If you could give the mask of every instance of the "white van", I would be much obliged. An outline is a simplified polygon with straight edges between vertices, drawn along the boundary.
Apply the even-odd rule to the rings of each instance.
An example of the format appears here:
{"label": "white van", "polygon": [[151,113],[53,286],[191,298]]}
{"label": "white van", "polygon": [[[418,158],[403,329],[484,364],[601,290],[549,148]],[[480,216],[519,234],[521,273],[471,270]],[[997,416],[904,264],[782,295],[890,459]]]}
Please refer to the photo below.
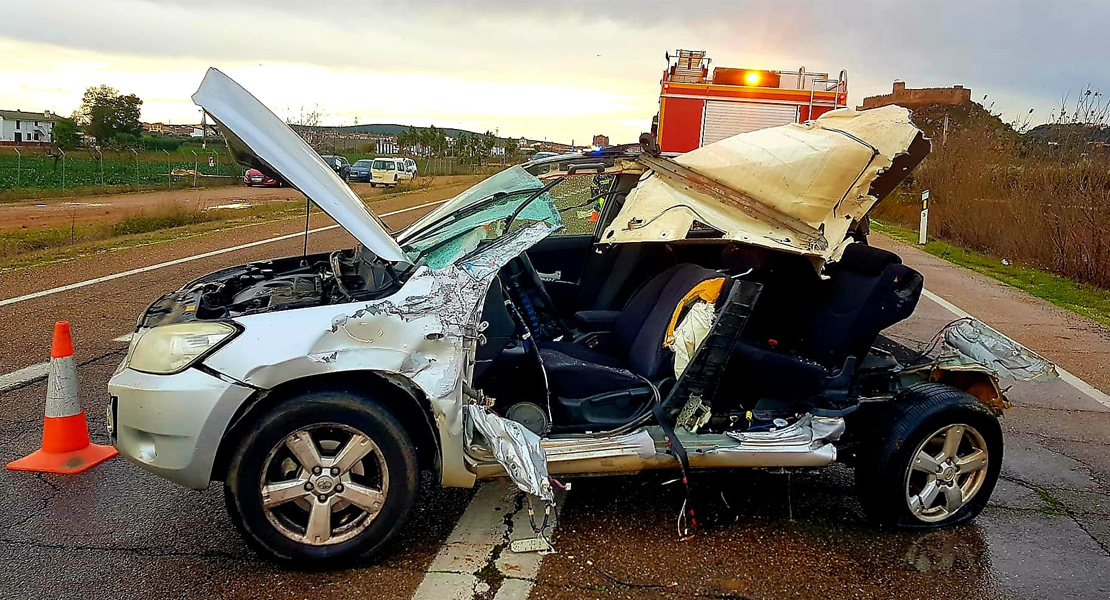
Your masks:
{"label": "white van", "polygon": [[371,165],[371,177],[370,182],[372,187],[377,187],[378,185],[391,186],[395,186],[401,182],[410,180],[414,177],[408,169],[404,159],[384,158],[376,158]]}
{"label": "white van", "polygon": [[418,172],[417,164],[415,160],[411,158],[405,158],[404,161],[406,165],[407,171],[411,174],[413,179],[417,178]]}

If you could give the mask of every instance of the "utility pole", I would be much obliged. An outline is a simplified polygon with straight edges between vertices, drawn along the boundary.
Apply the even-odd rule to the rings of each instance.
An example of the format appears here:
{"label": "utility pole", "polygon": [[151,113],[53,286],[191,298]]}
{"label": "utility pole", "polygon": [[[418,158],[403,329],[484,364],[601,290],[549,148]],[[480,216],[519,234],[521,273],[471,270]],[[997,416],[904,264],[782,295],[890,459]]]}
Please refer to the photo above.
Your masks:
{"label": "utility pole", "polygon": [[133,154],[135,159],[136,173],[136,182],[135,186],[137,192],[140,186],[140,177],[139,164],[137,152],[134,148],[128,148]]}
{"label": "utility pole", "polygon": [[[66,168],[66,156],[64,151],[60,148],[58,149],[62,156],[62,184],[61,188],[64,197],[65,190]],[[72,231],[71,233],[71,239],[72,237]]]}
{"label": "utility pole", "polygon": [[195,150],[191,150],[194,156],[194,167],[193,184],[193,188],[197,187],[196,186],[197,174],[199,167],[199,159]]}

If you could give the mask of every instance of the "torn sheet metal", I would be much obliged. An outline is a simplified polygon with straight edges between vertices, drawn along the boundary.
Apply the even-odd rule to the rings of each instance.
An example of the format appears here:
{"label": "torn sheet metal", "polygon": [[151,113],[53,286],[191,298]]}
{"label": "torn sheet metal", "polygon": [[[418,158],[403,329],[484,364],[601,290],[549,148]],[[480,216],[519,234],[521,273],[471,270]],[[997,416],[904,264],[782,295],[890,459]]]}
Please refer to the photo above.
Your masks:
{"label": "torn sheet metal", "polygon": [[[721,238],[812,256],[819,263],[838,258],[843,249],[845,235],[852,222],[862,219],[873,206],[886,195],[928,154],[929,144],[911,121],[906,108],[891,106],[866,111],[842,110],[828,112],[814,121],[754,131],[727,138],[677,157],[674,162],[710,180],[710,187],[722,186],[749,201],[762,204],[777,219],[767,219],[732,198],[652,171],[645,174],[601,239],[610,243],[683,240],[696,222],[722,232]],[[817,232],[824,240],[798,235],[800,222],[808,233]]]}
{"label": "torn sheet metal", "polygon": [[470,404],[465,407],[469,419],[487,441],[489,449],[511,478],[521,490],[549,502],[554,499],[553,493],[547,470],[547,459],[539,437],[519,423],[502,418],[477,405]]}
{"label": "torn sheet metal", "polygon": [[229,350],[214,354],[205,362],[215,370],[259,388],[270,389],[291,380],[328,373],[374,371],[392,380],[406,382],[429,402],[442,445],[456,449],[443,451],[442,479],[445,484],[469,486],[474,479],[462,460],[463,414],[462,384],[468,379],[469,359],[477,339],[477,323],[488,287],[499,269],[516,256],[552,232],[554,225],[542,221],[512,232],[454,263],[437,271],[421,265],[394,295],[376,300],[303,308],[295,311],[260,313],[237,318],[251,334],[231,340]]}
{"label": "torn sheet metal", "polygon": [[745,444],[755,447],[765,446],[776,447],[791,443],[796,444],[809,444],[812,448],[839,440],[846,429],[844,419],[840,417],[821,417],[807,413],[795,422],[784,427],[763,431],[741,431],[731,430],[724,432],[727,436]]}
{"label": "torn sheet metal", "polygon": [[1058,374],[1054,364],[1035,352],[1015,342],[984,323],[975,319],[968,318],[955,321],[944,328],[937,336],[942,342],[939,363],[978,364],[988,367],[1000,376],[1025,381],[1047,381],[1057,378]]}

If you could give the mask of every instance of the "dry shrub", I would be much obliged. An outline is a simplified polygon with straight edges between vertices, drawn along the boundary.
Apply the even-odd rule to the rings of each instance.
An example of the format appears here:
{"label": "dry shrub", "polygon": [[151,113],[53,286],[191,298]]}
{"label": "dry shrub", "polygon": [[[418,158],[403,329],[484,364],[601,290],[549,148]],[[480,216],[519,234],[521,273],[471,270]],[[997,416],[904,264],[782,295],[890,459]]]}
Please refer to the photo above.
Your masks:
{"label": "dry shrub", "polygon": [[932,153],[914,174],[914,181],[891,197],[876,212],[874,217],[917,229],[920,191],[930,189],[929,237],[938,237],[968,248],[1027,264],[1078,281],[1110,289],[1110,150],[1095,140],[1107,132],[1107,105],[1098,93],[1087,91],[1072,111],[1062,110],[1051,126],[1053,144],[988,126],[974,118],[949,129],[946,139],[934,137]]}

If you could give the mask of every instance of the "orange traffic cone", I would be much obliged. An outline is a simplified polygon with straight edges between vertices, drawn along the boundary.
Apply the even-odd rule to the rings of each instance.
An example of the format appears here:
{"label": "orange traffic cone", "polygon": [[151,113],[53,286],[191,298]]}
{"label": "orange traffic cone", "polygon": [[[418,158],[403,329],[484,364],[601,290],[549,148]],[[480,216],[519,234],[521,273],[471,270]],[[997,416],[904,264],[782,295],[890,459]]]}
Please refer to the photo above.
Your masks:
{"label": "orange traffic cone", "polygon": [[73,357],[73,351],[69,322],[56,322],[52,343],[43,434],[42,448],[29,455],[7,464],[7,469],[29,471],[70,474],[84,471],[118,454],[115,448],[90,443],[86,417],[80,405],[76,367]]}

